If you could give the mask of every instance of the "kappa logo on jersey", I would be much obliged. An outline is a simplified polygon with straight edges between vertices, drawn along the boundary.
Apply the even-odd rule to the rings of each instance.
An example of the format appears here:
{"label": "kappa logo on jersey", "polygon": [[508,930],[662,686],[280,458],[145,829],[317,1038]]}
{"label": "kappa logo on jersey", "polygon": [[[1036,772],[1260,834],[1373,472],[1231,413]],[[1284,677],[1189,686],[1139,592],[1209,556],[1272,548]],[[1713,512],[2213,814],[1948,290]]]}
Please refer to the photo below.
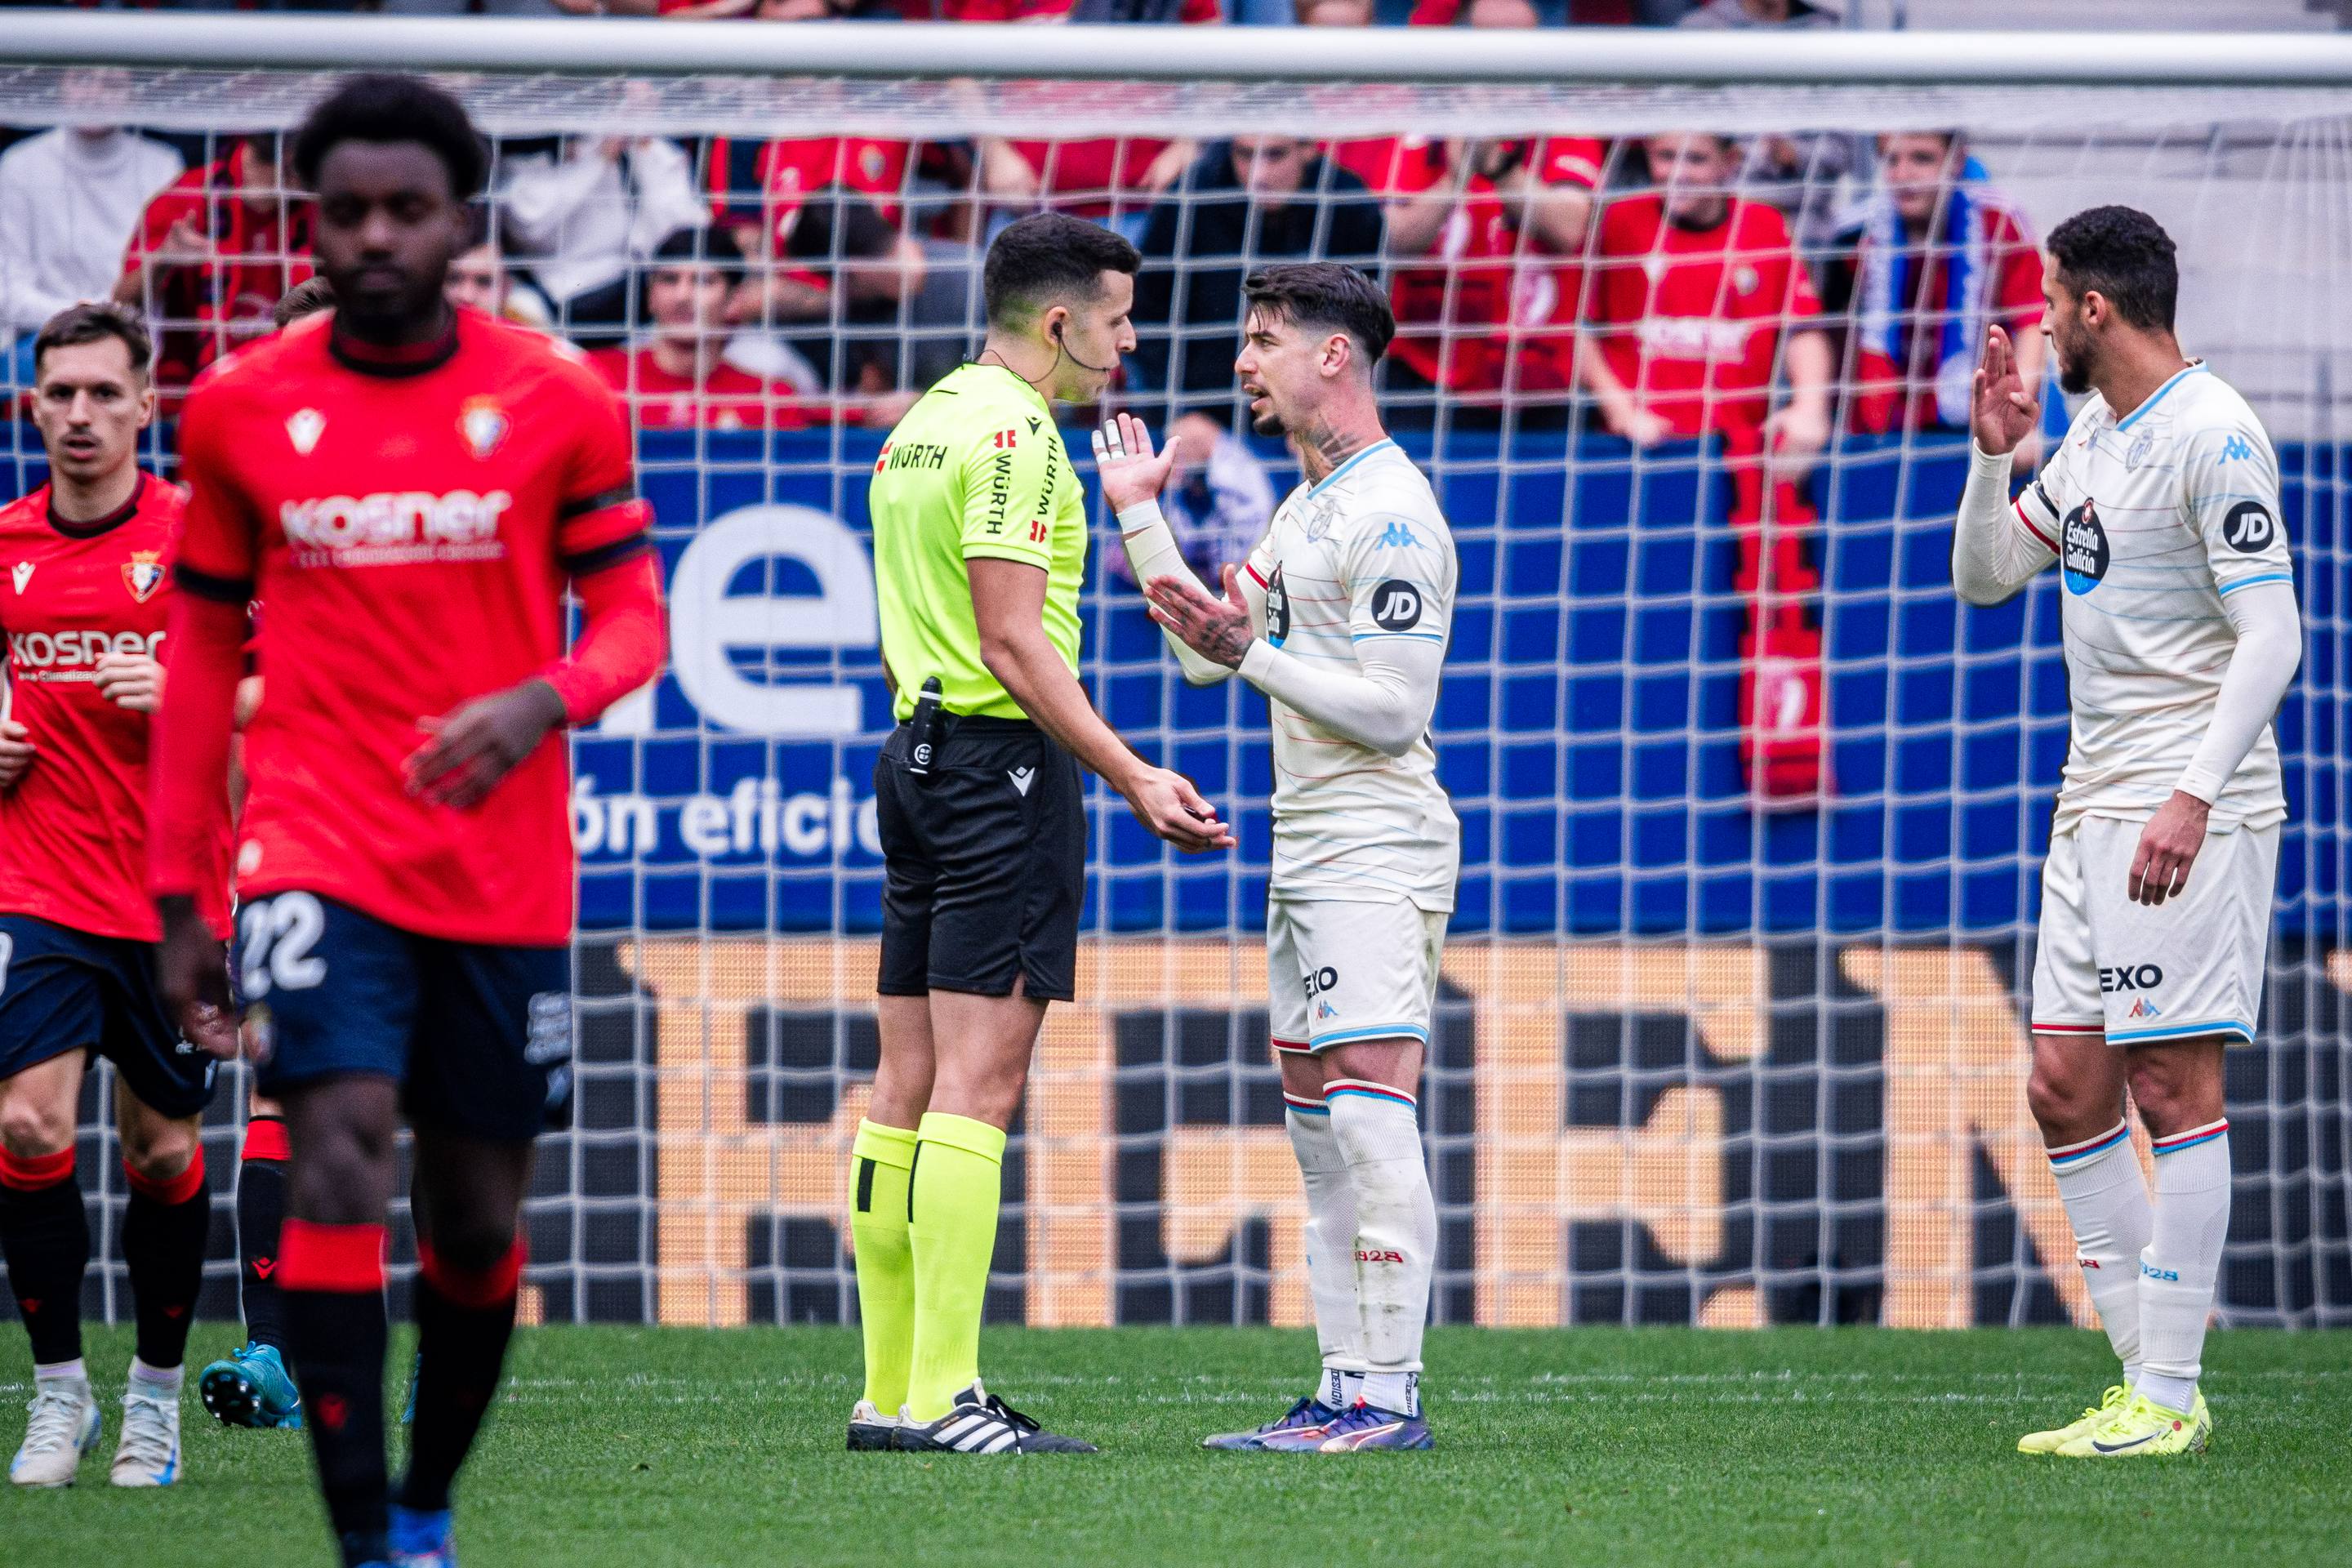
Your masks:
{"label": "kappa logo on jersey", "polygon": [[1388,632],[1406,631],[1419,623],[1423,606],[1423,595],[1418,585],[1401,580],[1391,579],[1381,583],[1372,595],[1371,614],[1376,624]]}
{"label": "kappa logo on jersey", "polygon": [[1277,563],[1265,584],[1265,605],[1267,637],[1270,644],[1279,647],[1290,630],[1290,608],[1282,567]]}
{"label": "kappa logo on jersey", "polygon": [[136,602],[145,603],[163,584],[164,574],[159,551],[133,552],[131,560],[121,568],[126,586]]}
{"label": "kappa logo on jersey", "polygon": [[438,494],[425,491],[376,492],[362,497],[339,496],[281,504],[280,520],[296,566],[362,566],[426,563],[479,562],[502,558],[506,547],[499,533],[499,518],[513,504],[510,493],[503,489],[480,493],[460,489]]}
{"label": "kappa logo on jersey", "polygon": [[326,423],[325,416],[314,409],[303,408],[288,418],[286,428],[290,441],[299,455],[307,456],[311,454],[323,433]]}
{"label": "kappa logo on jersey", "polygon": [[502,408],[492,399],[485,397],[468,398],[461,406],[458,421],[459,430],[477,460],[487,460],[501,445],[510,428],[510,422]]}
{"label": "kappa logo on jersey", "polygon": [[2088,499],[2065,517],[2063,526],[2061,562],[2063,583],[2068,591],[2078,595],[2088,595],[2104,577],[2110,562],[2110,547],[2103,527],[2096,517],[2095,502]]}
{"label": "kappa logo on jersey", "polygon": [[2261,501],[2249,500],[2237,502],[2225,516],[2221,529],[2222,542],[2242,553],[2258,553],[2268,548],[2277,537],[2276,523]]}
{"label": "kappa logo on jersey", "polygon": [[2136,999],[2134,1005],[2126,1015],[2126,1019],[2155,1018],[2162,1016],[2161,1009],[2143,996]]}
{"label": "kappa logo on jersey", "polygon": [[1418,548],[1420,541],[1408,525],[1402,521],[1391,521],[1378,542],[1379,548]]}
{"label": "kappa logo on jersey", "polygon": [[25,592],[35,572],[36,563],[19,562],[12,564],[11,574],[15,591],[21,595]]}
{"label": "kappa logo on jersey", "polygon": [[2245,437],[2233,436],[2225,444],[2221,456],[2221,461],[2224,463],[2252,459],[2254,454],[2254,447]]}

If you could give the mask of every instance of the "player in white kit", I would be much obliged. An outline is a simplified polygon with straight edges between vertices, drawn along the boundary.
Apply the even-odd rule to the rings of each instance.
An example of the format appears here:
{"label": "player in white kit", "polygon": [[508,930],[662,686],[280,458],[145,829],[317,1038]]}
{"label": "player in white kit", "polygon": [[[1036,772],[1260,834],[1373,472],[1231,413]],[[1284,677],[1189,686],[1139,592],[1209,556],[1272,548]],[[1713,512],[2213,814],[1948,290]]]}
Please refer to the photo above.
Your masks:
{"label": "player in white kit", "polygon": [[1237,674],[1270,698],[1276,777],[1268,950],[1271,1026],[1283,1079],[1287,1127],[1308,1198],[1307,1268],[1323,1363],[1313,1392],[1261,1428],[1207,1438],[1208,1447],[1335,1453],[1431,1447],[1418,1390],[1437,1229],[1415,1104],[1459,867],[1459,831],[1428,735],[1459,574],[1451,535],[1427,479],[1381,428],[1370,377],[1395,329],[1382,289],[1360,272],[1331,263],[1272,267],[1247,279],[1240,375],[1259,432],[1290,437],[1306,473],[1243,568],[1224,567],[1224,598],[1211,598],[1178,557],[1155,500],[1171,468],[1138,420],[1121,415],[1096,438],[1103,492],[1118,510],[1126,550],[1189,679],[1199,685]]}
{"label": "player in white kit", "polygon": [[[2145,213],[2112,205],[2077,214],[2050,234],[2044,325],[2066,391],[2093,393],[2037,479],[2011,501],[2008,455],[2039,420],[2001,328],[1991,327],[1975,384],[1975,458],[1955,531],[1954,583],[1970,604],[1999,604],[2053,562],[2059,565],[2073,729],[2043,876],[2029,1095],[2074,1234],[2085,1283],[2124,1369],[2121,1381],[2073,1424],[2021,1438],[2021,1451],[2105,1458],[2202,1451],[2212,1423],[2198,1381],[2229,1220],[2231,1173],[2223,1091],[2224,1047],[2255,1038],[2284,797],[2271,721],[2300,660],[2301,629],[2271,442],[2247,402],[2203,363],[2184,359],[2172,330],[2178,278],[2172,241]],[[2123,1109],[2126,1087],[2155,1143],[2154,1201],[2131,1146]]]}

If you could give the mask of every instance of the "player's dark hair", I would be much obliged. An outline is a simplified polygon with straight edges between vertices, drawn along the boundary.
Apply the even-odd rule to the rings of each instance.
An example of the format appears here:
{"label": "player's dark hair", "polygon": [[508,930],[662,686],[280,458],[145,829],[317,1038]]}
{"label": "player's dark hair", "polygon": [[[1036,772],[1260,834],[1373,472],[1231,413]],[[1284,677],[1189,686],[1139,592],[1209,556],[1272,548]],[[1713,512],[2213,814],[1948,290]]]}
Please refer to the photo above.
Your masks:
{"label": "player's dark hair", "polygon": [[1307,262],[1270,266],[1250,275],[1244,283],[1244,312],[1256,310],[1303,330],[1345,331],[1364,353],[1367,366],[1379,361],[1395,336],[1396,322],[1386,293],[1366,274],[1355,268],[1333,262]]}
{"label": "player's dark hair", "polygon": [[77,303],[53,315],[43,324],[33,342],[36,369],[52,350],[115,339],[124,343],[132,372],[144,376],[152,360],[152,342],[143,319],[134,310],[107,300]]}
{"label": "player's dark hair", "polygon": [[272,310],[273,326],[281,331],[296,321],[320,312],[332,310],[335,302],[332,286],[323,275],[314,275],[290,289],[278,300]]}
{"label": "player's dark hair", "polygon": [[647,270],[682,263],[713,268],[731,280],[741,274],[746,258],[732,232],[722,226],[682,227],[672,231],[654,248]]}
{"label": "player's dark hair", "polygon": [[347,77],[310,110],[292,141],[292,171],[304,188],[316,191],[320,167],[333,146],[349,140],[375,143],[418,142],[435,153],[446,167],[453,197],[462,202],[480,192],[488,170],[488,153],[463,106],[447,91],[419,77],[390,73],[363,73]]}
{"label": "player's dark hair", "polygon": [[983,268],[983,291],[987,318],[992,324],[1023,321],[1053,303],[1072,299],[1091,300],[1099,292],[1101,274],[1113,271],[1132,276],[1141,268],[1141,254],[1125,237],[1095,223],[1060,214],[1045,213],[1022,218],[1005,227],[988,247]]}
{"label": "player's dark hair", "polygon": [[2174,327],[2179,279],[2175,244],[2154,218],[2134,208],[2111,205],[2086,209],[2061,222],[2051,233],[2046,245],[2057,266],[2058,279],[2078,298],[2092,291],[2099,292],[2124,321],[2139,328],[2169,331]]}

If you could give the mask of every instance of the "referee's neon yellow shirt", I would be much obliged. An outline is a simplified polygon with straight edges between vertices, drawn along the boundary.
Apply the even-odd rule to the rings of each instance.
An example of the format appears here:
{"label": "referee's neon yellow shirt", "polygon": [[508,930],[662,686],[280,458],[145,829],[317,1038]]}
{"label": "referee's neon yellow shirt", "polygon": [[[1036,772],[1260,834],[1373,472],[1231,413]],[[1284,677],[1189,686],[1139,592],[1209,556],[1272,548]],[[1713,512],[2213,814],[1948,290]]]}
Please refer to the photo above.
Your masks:
{"label": "referee's neon yellow shirt", "polygon": [[1088,542],[1082,490],[1045,400],[1032,386],[999,364],[965,363],[939,382],[895,426],[877,460],[868,496],[884,654],[898,689],[895,716],[908,719],[924,679],[936,675],[950,713],[1027,717],[982,661],[966,562],[977,558],[1030,563],[1048,574],[1042,624],[1049,640],[1076,675],[1080,644],[1078,601]]}

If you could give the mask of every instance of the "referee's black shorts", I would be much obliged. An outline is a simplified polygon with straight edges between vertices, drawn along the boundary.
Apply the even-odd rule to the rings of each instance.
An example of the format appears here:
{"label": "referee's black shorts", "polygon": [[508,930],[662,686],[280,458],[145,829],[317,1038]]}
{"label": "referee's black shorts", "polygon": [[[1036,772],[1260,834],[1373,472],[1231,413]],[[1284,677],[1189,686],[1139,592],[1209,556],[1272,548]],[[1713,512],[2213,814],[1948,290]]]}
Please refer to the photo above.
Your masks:
{"label": "referee's black shorts", "polygon": [[1087,829],[1079,770],[1072,755],[1029,721],[944,714],[929,775],[910,775],[903,765],[910,731],[903,723],[887,742],[876,767],[878,826],[886,868],[878,994],[923,996],[934,988],[989,996],[1010,995],[1018,979],[1030,998],[1066,1001],[1074,999],[1076,937],[1084,889]]}

